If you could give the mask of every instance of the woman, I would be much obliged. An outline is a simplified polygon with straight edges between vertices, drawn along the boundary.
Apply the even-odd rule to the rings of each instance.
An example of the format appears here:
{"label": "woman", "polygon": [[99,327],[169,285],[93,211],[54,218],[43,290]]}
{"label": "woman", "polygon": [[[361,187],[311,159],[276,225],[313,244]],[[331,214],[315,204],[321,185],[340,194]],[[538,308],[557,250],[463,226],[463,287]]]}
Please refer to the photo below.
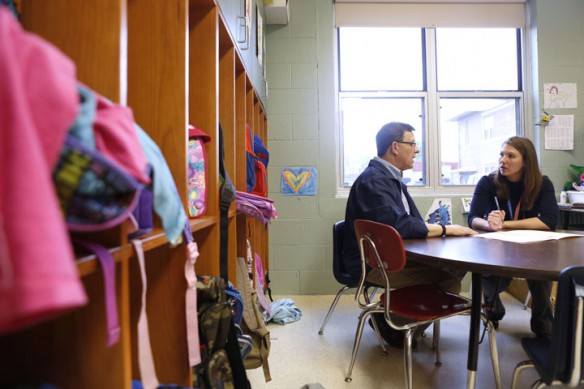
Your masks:
{"label": "woman", "polygon": [[[553,185],[547,176],[542,176],[538,164],[536,152],[533,143],[527,138],[514,136],[508,139],[503,143],[499,159],[499,169],[491,174],[480,179],[475,189],[468,219],[469,226],[477,230],[496,231],[514,229],[555,230],[559,212]],[[531,331],[540,337],[549,337],[552,331],[553,309],[550,301],[551,283],[544,281],[527,280],[532,299]],[[483,279],[483,292],[487,306],[491,306],[489,316],[496,327],[505,314],[505,309],[498,294],[508,288],[511,278],[485,275]]]}

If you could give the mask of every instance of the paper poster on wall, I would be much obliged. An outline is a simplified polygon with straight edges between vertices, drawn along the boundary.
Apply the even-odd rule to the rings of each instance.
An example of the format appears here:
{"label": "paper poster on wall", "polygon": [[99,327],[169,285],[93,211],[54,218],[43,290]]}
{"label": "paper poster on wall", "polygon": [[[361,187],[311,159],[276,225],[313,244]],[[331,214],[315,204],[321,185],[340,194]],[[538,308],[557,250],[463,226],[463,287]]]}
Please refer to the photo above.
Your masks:
{"label": "paper poster on wall", "polygon": [[452,225],[451,210],[452,206],[450,198],[439,198],[434,200],[432,205],[429,209],[426,215],[425,220],[427,223],[432,224],[440,223],[446,225]]}
{"label": "paper poster on wall", "polygon": [[470,208],[472,199],[472,197],[463,197],[462,199],[461,197],[462,204],[463,214],[467,214],[470,212]]}
{"label": "paper poster on wall", "polygon": [[263,19],[258,7],[256,5],[256,11],[257,19],[256,17],[257,25],[257,35],[256,33],[257,39],[256,38],[257,55],[258,61],[260,66],[263,66],[264,45],[263,32]]}
{"label": "paper poster on wall", "polygon": [[544,83],[544,109],[573,109],[577,108],[577,88],[576,83]]}
{"label": "paper poster on wall", "polygon": [[317,195],[318,176],[316,167],[282,167],[281,182],[281,193],[284,195],[307,196],[313,196]]}
{"label": "paper poster on wall", "polygon": [[545,128],[545,149],[552,150],[574,150],[574,115],[555,115],[553,118]]}
{"label": "paper poster on wall", "polygon": [[252,0],[244,0],[244,18],[238,17],[237,40],[237,42],[242,50],[247,50],[250,46],[250,41],[252,21]]}

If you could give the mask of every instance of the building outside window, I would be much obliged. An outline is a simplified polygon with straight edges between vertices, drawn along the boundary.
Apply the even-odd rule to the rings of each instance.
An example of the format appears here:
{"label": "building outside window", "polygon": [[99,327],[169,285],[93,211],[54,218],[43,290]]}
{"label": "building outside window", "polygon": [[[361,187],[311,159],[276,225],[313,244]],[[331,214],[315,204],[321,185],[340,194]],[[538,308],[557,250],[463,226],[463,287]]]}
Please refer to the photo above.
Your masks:
{"label": "building outside window", "polygon": [[347,27],[339,26],[338,31],[339,78],[338,91],[342,167],[341,186],[349,187],[376,153],[375,134],[382,125],[390,121],[401,121],[414,125],[416,141],[420,150],[412,170],[404,172],[404,181],[410,186],[434,190],[440,188],[474,185],[482,175],[490,173],[496,167],[501,144],[507,137],[523,134],[523,109],[522,38],[520,28],[475,28]]}

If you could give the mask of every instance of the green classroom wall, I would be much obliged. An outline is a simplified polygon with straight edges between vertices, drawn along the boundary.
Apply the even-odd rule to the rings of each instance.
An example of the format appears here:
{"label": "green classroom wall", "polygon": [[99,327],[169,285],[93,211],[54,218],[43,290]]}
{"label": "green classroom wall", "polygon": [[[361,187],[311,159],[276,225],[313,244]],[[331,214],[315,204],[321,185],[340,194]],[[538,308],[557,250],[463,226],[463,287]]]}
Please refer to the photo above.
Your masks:
{"label": "green classroom wall", "polygon": [[[267,25],[266,40],[268,96],[266,108],[269,122],[268,145],[270,152],[269,179],[269,196],[275,199],[279,217],[270,224],[270,276],[272,292],[277,295],[320,294],[335,294],[339,287],[332,274],[332,224],[344,217],[346,197],[337,195],[338,158],[336,154],[337,130],[335,83],[335,41],[333,0],[290,0],[290,22],[286,25]],[[576,109],[550,110],[551,114],[573,114],[575,125],[575,149],[570,151],[553,151],[543,149],[544,134],[542,128],[532,125],[539,120],[543,83],[551,82],[584,84],[584,2],[580,0],[531,0],[527,2],[528,40],[533,60],[529,65],[528,85],[533,91],[534,98],[529,100],[526,135],[534,139],[539,150],[542,171],[551,178],[558,193],[562,185],[572,178],[568,164],[584,164],[583,102]],[[280,193],[281,167],[316,167],[318,174],[318,194],[314,196],[285,196]],[[469,195],[436,195],[413,196],[419,208],[424,214],[436,196],[452,198],[452,213],[454,224],[466,224],[459,198]],[[583,88],[579,88],[578,100],[584,101],[581,97]]]}

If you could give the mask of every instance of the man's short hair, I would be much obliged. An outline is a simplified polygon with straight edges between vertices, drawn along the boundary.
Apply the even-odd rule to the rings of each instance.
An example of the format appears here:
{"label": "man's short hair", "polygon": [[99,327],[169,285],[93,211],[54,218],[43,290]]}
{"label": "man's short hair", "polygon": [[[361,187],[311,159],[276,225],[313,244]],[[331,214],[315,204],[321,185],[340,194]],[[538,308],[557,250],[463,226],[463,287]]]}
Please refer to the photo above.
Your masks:
{"label": "man's short hair", "polygon": [[391,122],[382,126],[378,132],[376,136],[377,152],[378,157],[382,157],[386,152],[390,145],[395,141],[403,141],[404,132],[408,131],[412,132],[415,131],[414,127],[408,124],[399,122]]}

